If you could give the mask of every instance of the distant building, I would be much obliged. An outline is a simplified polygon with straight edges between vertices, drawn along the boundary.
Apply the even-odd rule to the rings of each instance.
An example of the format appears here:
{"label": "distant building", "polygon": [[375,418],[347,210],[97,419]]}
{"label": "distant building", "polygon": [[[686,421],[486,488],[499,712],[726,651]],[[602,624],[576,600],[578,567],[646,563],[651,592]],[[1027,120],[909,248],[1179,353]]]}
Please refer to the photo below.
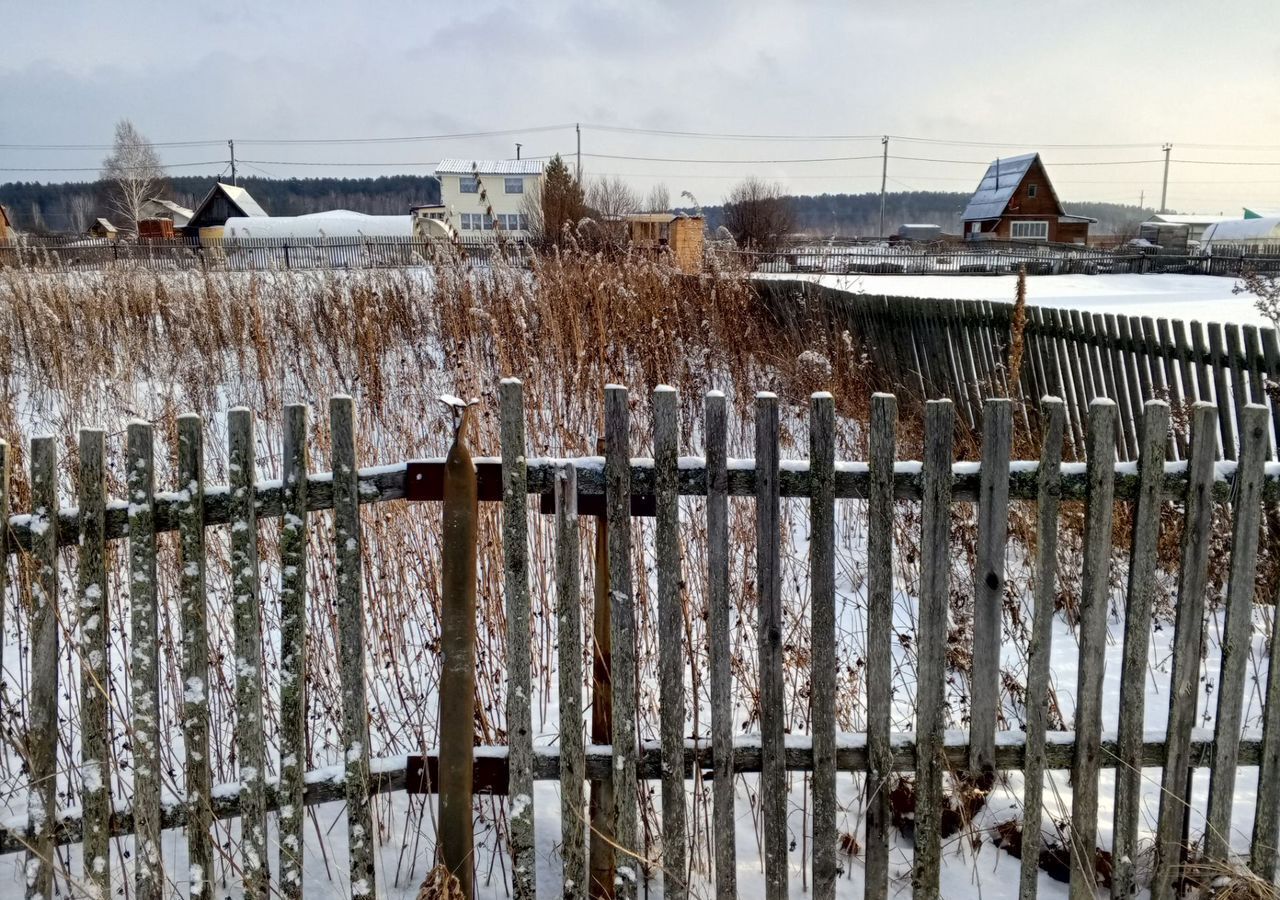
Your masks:
{"label": "distant building", "polygon": [[645,213],[625,215],[630,245],[637,250],[659,253],[670,253],[675,266],[685,272],[699,272],[703,263],[704,217],[665,213]]}
{"label": "distant building", "polygon": [[198,205],[189,218],[186,228],[187,232],[198,232],[201,228],[220,227],[225,225],[227,219],[235,217],[269,217],[267,213],[244,188],[218,182]]}
{"label": "distant building", "polygon": [[1280,210],[1275,209],[1253,208],[1243,208],[1243,218],[1248,219],[1265,218],[1280,217]]}
{"label": "distant building", "polygon": [[1206,228],[1219,222],[1232,221],[1234,217],[1218,215],[1191,215],[1158,213],[1150,217],[1150,222],[1176,225],[1184,225],[1188,228],[1187,240],[1193,242],[1199,242]]}
{"label": "distant building", "polygon": [[896,230],[895,237],[902,240],[917,241],[934,241],[941,240],[943,236],[941,225],[933,224],[903,224]]}
{"label": "distant building", "polygon": [[87,234],[92,237],[109,239],[114,241],[119,239],[119,233],[117,228],[105,218],[100,217],[95,220],[94,224],[89,227]]}
{"label": "distant building", "polygon": [[965,240],[1001,239],[1083,244],[1087,242],[1089,225],[1098,221],[1088,217],[1069,214],[1064,210],[1037,152],[993,161],[962,215]]}
{"label": "distant building", "polygon": [[138,219],[167,219],[171,221],[173,228],[178,229],[187,226],[193,215],[193,211],[181,206],[174,201],[157,198],[152,198],[144,202],[140,207]]}
{"label": "distant building", "polygon": [[528,237],[527,198],[540,198],[544,164],[535,160],[483,160],[445,159],[435,168],[435,175],[440,183],[441,205],[446,211],[446,223],[463,238],[487,235],[492,237],[498,228],[509,236],[520,238]]}
{"label": "distant building", "polygon": [[1280,248],[1280,217],[1256,217],[1252,218],[1222,221],[1206,227],[1201,237],[1201,248],[1211,253],[1224,251],[1231,252],[1231,248],[1264,248],[1269,249]]}

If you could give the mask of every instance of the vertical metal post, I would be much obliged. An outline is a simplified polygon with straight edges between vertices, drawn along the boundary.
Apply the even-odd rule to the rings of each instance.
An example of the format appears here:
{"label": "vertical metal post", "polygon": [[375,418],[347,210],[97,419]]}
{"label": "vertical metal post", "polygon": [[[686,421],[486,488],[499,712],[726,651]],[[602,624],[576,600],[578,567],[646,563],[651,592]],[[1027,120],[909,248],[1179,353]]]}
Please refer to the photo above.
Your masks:
{"label": "vertical metal post", "polygon": [[581,139],[581,133],[580,124],[576,123],[575,128],[577,146],[576,153],[576,175],[579,185],[581,185],[582,179]]}
{"label": "vertical metal post", "polygon": [[1161,198],[1160,213],[1163,214],[1167,212],[1167,192],[1170,161],[1170,156],[1173,145],[1170,143],[1165,143],[1162,148],[1165,155]]}
{"label": "vertical metal post", "polygon": [[880,196],[879,236],[884,238],[887,171],[887,166],[889,138],[886,134],[882,139],[883,150],[882,169],[882,180]]}

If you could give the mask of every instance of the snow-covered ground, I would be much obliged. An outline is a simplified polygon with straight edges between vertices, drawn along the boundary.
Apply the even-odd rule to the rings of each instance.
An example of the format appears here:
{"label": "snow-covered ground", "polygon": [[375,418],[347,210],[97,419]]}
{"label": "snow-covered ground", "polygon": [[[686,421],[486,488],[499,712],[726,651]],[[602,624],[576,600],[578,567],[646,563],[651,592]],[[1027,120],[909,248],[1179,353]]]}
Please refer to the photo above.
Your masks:
{"label": "snow-covered ground", "polygon": [[[1256,308],[1252,295],[1232,293],[1238,280],[1224,277],[1177,274],[1110,274],[1094,275],[1027,276],[1028,302],[1039,306],[1228,323],[1272,325]],[[1014,302],[1017,276],[773,274],[761,274],[758,278],[813,281],[825,286],[864,294],[935,299],[957,299]]]}

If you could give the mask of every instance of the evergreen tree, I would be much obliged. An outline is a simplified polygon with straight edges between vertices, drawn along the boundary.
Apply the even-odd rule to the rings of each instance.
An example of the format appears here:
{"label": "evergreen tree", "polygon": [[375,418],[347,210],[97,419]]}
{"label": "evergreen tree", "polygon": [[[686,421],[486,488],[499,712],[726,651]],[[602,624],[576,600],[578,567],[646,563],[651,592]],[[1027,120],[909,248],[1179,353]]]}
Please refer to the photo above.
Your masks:
{"label": "evergreen tree", "polygon": [[560,155],[556,154],[550,161],[545,171],[541,195],[541,228],[544,237],[557,244],[563,239],[565,226],[573,227],[587,214],[583,189]]}

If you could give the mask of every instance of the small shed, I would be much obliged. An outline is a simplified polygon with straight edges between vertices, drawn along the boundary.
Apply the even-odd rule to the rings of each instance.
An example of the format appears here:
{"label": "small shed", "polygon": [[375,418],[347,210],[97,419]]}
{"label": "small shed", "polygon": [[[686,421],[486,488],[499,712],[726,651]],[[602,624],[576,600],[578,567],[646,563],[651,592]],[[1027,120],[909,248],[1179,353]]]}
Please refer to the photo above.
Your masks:
{"label": "small shed", "polygon": [[895,237],[901,240],[914,241],[937,241],[942,239],[942,226],[934,224],[911,223],[901,225],[895,233]]}
{"label": "small shed", "polygon": [[1228,247],[1241,248],[1280,248],[1280,217],[1260,217],[1225,221],[1208,225],[1201,236],[1201,248],[1211,252],[1227,250]]}
{"label": "small shed", "polygon": [[703,260],[704,220],[702,216],[690,216],[683,214],[659,213],[640,213],[625,216],[629,241],[633,248],[656,253],[669,252],[678,268],[686,272],[697,272],[701,270]]}
{"label": "small shed", "polygon": [[1190,229],[1189,225],[1182,223],[1172,223],[1153,220],[1141,223],[1139,230],[1139,238],[1152,246],[1157,247],[1168,253],[1183,254],[1187,253]]}
{"label": "small shed", "polygon": [[89,227],[87,234],[92,237],[99,238],[103,238],[115,241],[119,239],[119,233],[117,228],[105,218],[100,217],[95,220],[94,224]]}
{"label": "small shed", "polygon": [[193,215],[193,211],[180,205],[174,201],[158,198],[147,199],[140,207],[138,219],[167,219],[172,222],[172,227],[179,229],[187,226]]}
{"label": "small shed", "polygon": [[224,226],[228,218],[267,218],[268,214],[244,188],[217,182],[200,203],[192,214],[186,226],[187,232],[197,232],[203,227]]}
{"label": "small shed", "polygon": [[0,241],[5,241],[13,236],[13,226],[7,210],[3,205],[0,205]]}

